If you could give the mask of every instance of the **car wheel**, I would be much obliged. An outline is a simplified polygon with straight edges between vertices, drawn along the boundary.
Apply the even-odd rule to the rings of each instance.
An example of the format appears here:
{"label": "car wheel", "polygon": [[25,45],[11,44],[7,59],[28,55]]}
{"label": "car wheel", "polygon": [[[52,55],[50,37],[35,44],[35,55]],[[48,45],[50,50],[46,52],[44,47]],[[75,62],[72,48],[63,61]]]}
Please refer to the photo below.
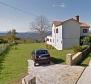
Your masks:
{"label": "car wheel", "polygon": [[36,66],[36,63],[34,63],[34,66]]}
{"label": "car wheel", "polygon": [[50,64],[50,61],[48,61],[48,64]]}

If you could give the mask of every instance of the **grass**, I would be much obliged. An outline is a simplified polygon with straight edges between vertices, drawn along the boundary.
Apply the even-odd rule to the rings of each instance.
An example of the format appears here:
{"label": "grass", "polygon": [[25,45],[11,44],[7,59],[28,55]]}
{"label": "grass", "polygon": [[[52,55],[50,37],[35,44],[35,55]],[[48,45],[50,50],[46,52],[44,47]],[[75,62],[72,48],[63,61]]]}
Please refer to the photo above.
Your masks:
{"label": "grass", "polygon": [[87,55],[86,56],[83,60],[80,65],[84,66],[88,66],[89,62],[91,59],[91,53],[90,53]]}
{"label": "grass", "polygon": [[[27,73],[27,60],[30,59],[32,50],[36,49],[37,48],[45,48],[45,44],[41,43],[31,43],[29,44],[18,44],[16,49],[13,48],[15,47],[11,47],[11,48],[6,50],[1,56],[0,54],[0,84],[20,84],[21,78],[25,76]],[[52,57],[52,61],[55,63],[61,63],[63,62],[64,64],[66,54],[68,53],[72,53],[73,51],[69,49],[69,50],[58,51],[54,49],[50,49],[49,52],[50,53]]]}

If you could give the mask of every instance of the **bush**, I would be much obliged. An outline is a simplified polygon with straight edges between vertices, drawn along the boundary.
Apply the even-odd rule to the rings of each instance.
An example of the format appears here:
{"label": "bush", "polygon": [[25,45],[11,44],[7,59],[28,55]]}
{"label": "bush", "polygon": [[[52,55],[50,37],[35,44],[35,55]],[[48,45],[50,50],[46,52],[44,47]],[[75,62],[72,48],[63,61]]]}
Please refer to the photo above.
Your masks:
{"label": "bush", "polygon": [[84,45],[80,46],[74,46],[73,49],[74,53],[81,52],[87,48],[89,46],[87,45]]}
{"label": "bush", "polygon": [[84,36],[80,37],[80,45],[90,45],[91,43],[91,36]]}
{"label": "bush", "polygon": [[84,50],[89,46],[87,45],[82,45],[81,48],[83,50]]}
{"label": "bush", "polygon": [[74,52],[75,53],[82,51],[82,47],[80,46],[75,46],[72,48]]}
{"label": "bush", "polygon": [[46,44],[46,48],[49,49],[53,49],[55,48],[51,45]]}

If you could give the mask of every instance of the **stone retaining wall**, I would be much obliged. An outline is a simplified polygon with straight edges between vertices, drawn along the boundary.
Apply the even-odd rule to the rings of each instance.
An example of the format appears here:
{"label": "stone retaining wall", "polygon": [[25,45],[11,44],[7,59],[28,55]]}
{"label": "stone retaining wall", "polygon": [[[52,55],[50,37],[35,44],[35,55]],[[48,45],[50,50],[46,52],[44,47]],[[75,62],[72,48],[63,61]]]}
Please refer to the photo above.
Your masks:
{"label": "stone retaining wall", "polygon": [[[69,54],[66,56],[67,58],[66,58],[66,64],[68,64],[68,65],[75,65],[75,64],[78,64],[79,62],[81,62],[82,59],[84,59],[86,56],[90,51],[91,50],[91,47],[86,48],[83,52],[79,52],[75,54],[73,57],[70,53],[70,57]],[[72,63],[70,64],[70,63]],[[68,58],[69,57],[69,58]],[[72,59],[71,58],[72,58]],[[70,62],[71,61],[71,62]]]}
{"label": "stone retaining wall", "polygon": [[86,48],[83,52],[79,52],[72,57],[72,64],[76,64],[80,62],[81,60],[85,58],[88,53],[90,52],[91,48],[91,47]]}

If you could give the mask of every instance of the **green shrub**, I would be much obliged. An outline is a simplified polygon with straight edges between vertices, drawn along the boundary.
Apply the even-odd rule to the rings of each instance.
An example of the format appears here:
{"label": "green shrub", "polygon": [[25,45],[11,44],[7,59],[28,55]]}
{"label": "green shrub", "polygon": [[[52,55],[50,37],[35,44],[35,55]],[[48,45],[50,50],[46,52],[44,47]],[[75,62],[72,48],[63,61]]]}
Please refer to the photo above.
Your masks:
{"label": "green shrub", "polygon": [[49,49],[53,49],[55,48],[51,45],[46,44],[46,48]]}
{"label": "green shrub", "polygon": [[87,45],[82,45],[81,48],[83,50],[87,48],[89,46]]}
{"label": "green shrub", "polygon": [[82,47],[80,46],[75,46],[72,48],[74,52],[75,53],[82,51]]}

